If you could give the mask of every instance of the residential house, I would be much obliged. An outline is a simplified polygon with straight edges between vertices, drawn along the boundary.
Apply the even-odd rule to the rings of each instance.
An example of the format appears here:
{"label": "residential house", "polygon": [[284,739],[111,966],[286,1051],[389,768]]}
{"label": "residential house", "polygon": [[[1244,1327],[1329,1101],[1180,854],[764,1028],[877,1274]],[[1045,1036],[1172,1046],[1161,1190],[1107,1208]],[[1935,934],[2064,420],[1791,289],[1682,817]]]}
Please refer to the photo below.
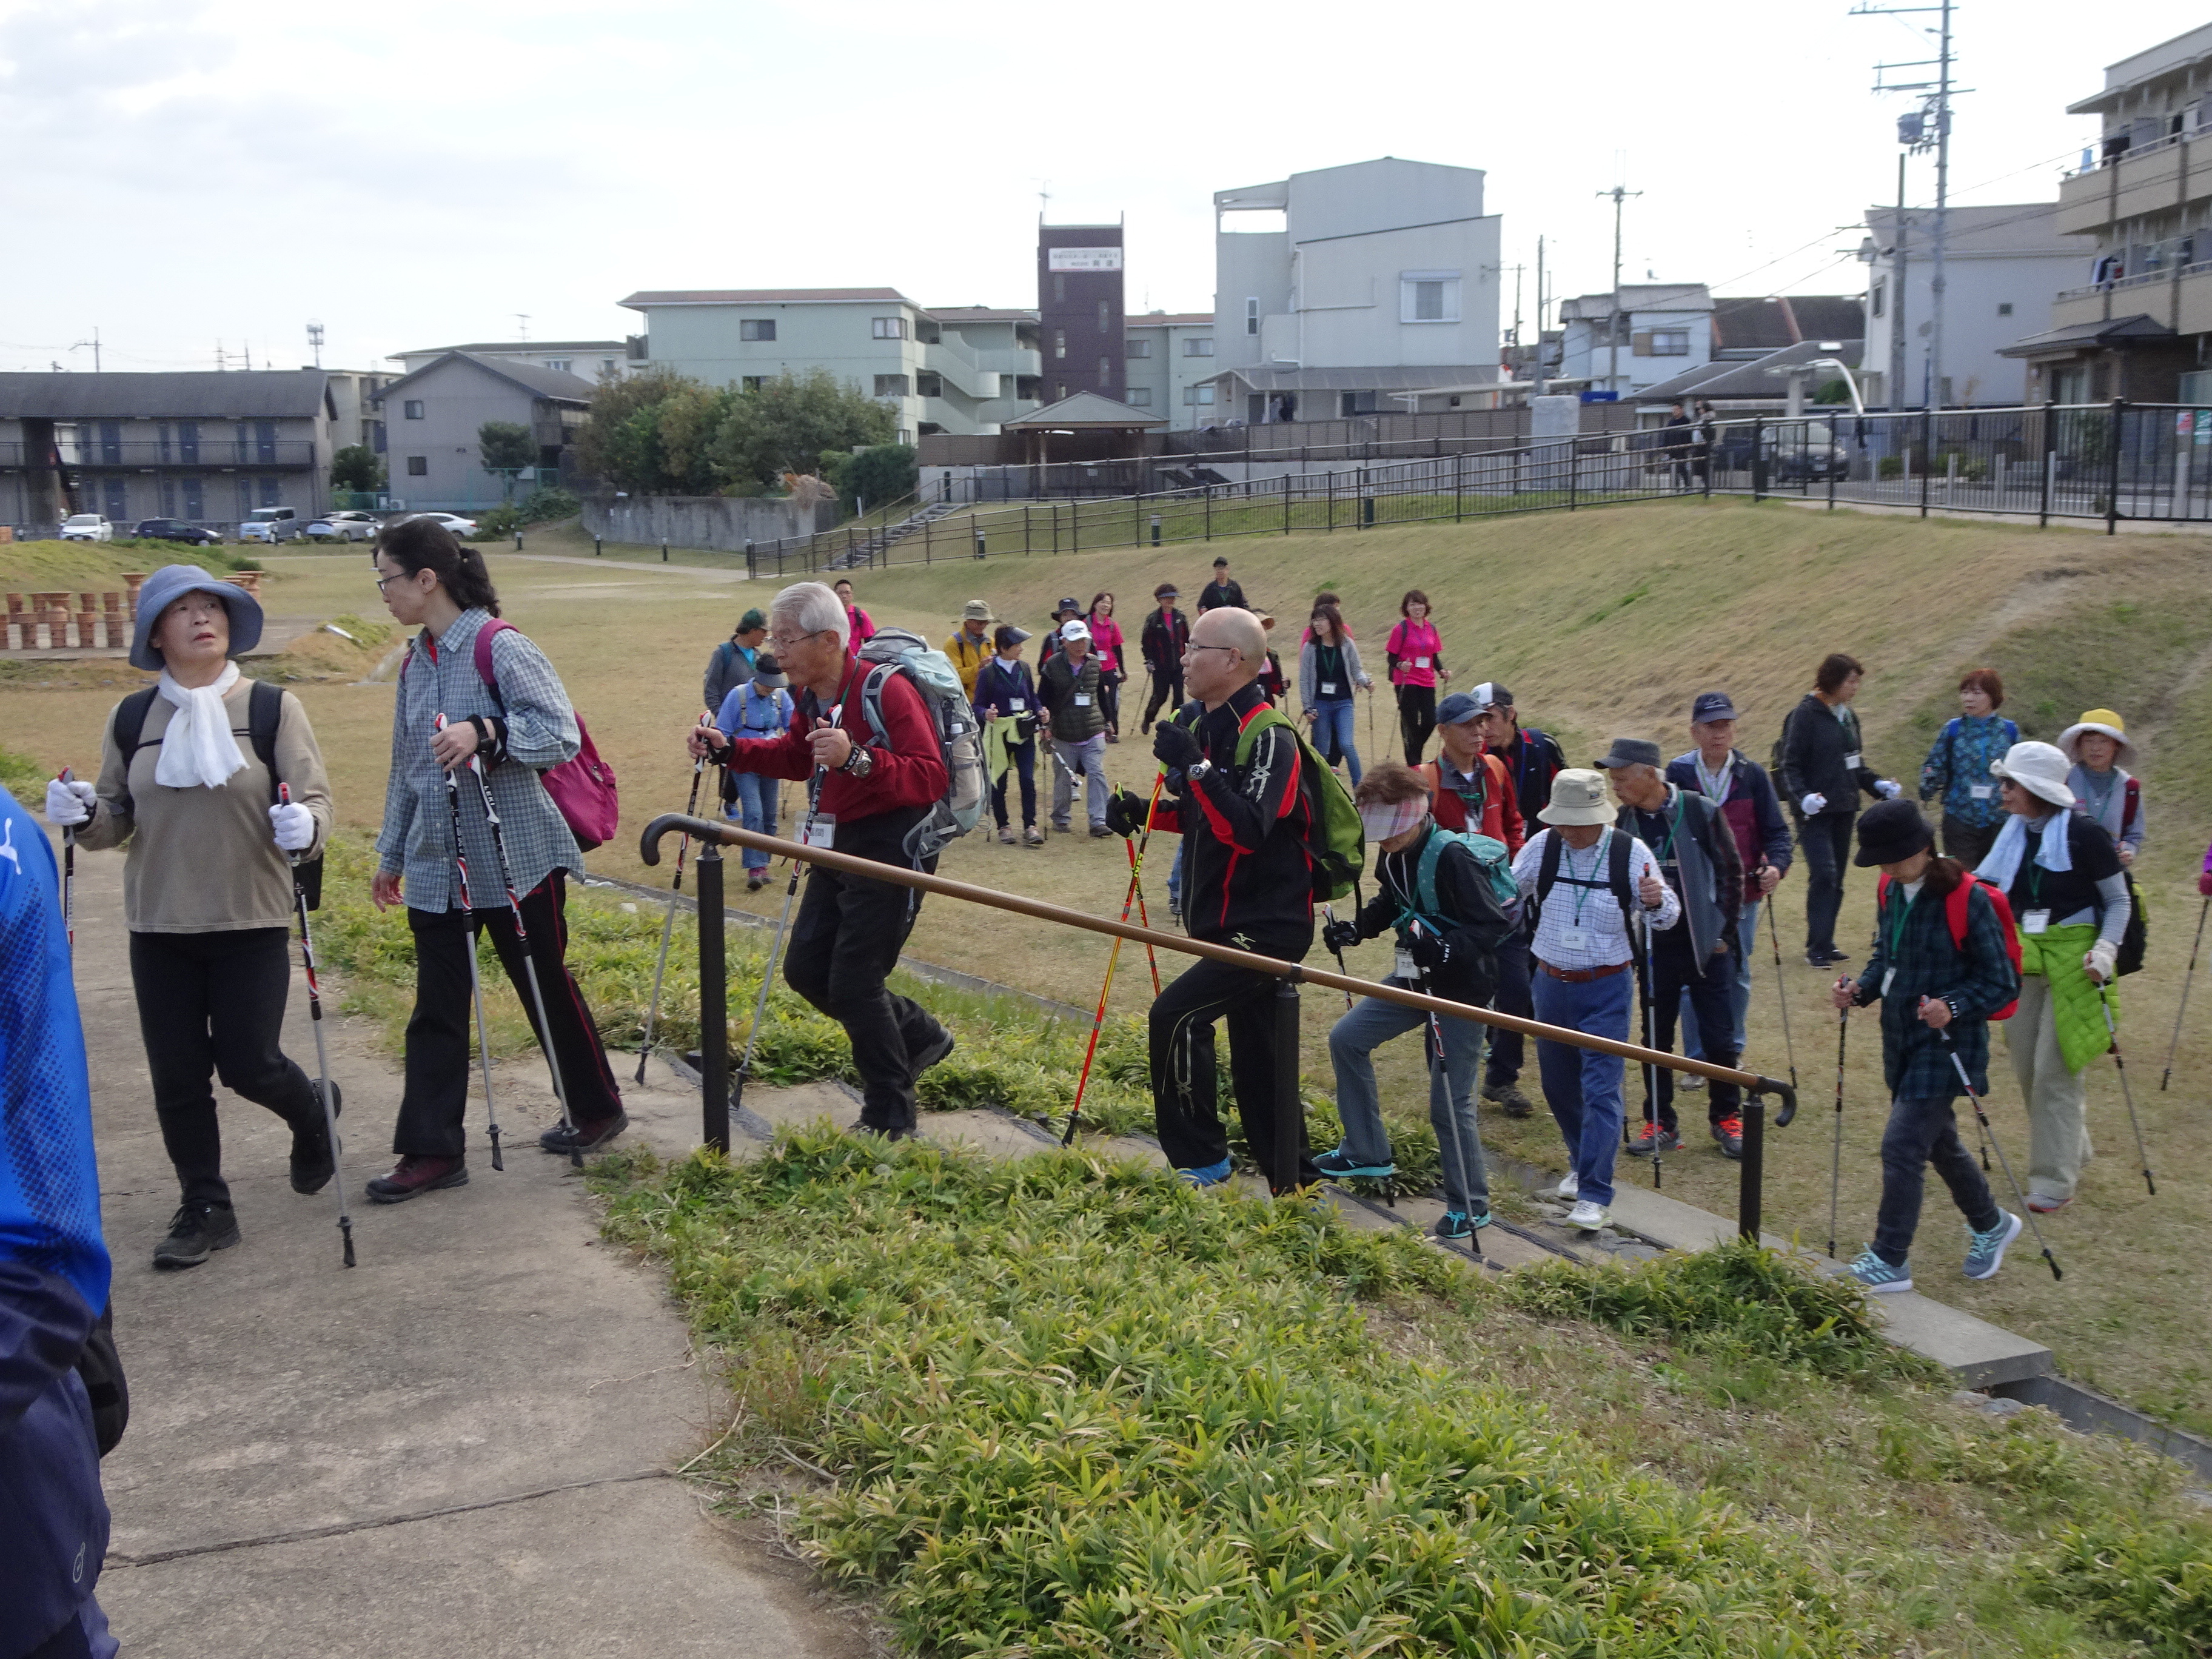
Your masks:
{"label": "residential house", "polygon": [[0,374],[0,520],[24,536],[52,536],[69,514],[94,511],[125,526],[157,515],[229,529],[258,507],[290,506],[305,518],[325,509],[337,412],[325,370]]}
{"label": "residential house", "polygon": [[[2081,267],[2081,252],[2056,230],[2057,202],[1948,208],[1947,212],[1944,386],[1936,401],[1945,407],[2002,406],[2020,403],[2026,379],[2020,362],[2000,355],[2027,331],[2040,331],[2048,322],[2051,295],[2070,283]],[[1865,313],[1868,369],[1861,390],[1868,404],[1897,408],[1925,407],[1930,396],[1933,209],[1869,208],[1861,257],[1867,265]]]}
{"label": "residential house", "polygon": [[1484,215],[1482,170],[1388,158],[1291,174],[1287,179],[1216,192],[1215,414],[1231,423],[1321,418],[1402,409],[1408,397],[1437,387],[1494,386],[1499,380],[1499,217]]}
{"label": "residential house", "polygon": [[1217,320],[1213,313],[1173,313],[1158,311],[1127,317],[1123,352],[1126,381],[1120,400],[1127,405],[1165,418],[1170,430],[1187,430],[1213,423],[1218,392],[1213,378],[1218,368],[1213,354]]}
{"label": "residential house", "polygon": [[1711,361],[1632,394],[1641,425],[1661,424],[1672,403],[1711,403],[1723,418],[1791,412],[1812,401],[1821,387],[1842,379],[1838,365],[1856,375],[1864,343],[1856,338],[1801,341],[1755,353],[1747,347],[1735,348],[1735,355]]}
{"label": "residential house", "polygon": [[588,410],[593,383],[573,374],[455,349],[386,384],[378,399],[388,435],[389,488],[395,502],[413,508],[464,512],[498,505],[509,495],[509,480],[484,469],[477,434],[483,423],[495,421],[527,427],[538,446],[537,477],[517,481],[526,485],[556,482],[571,465],[571,446]]}
{"label": "residential house", "polygon": [[1611,392],[1624,400],[1711,361],[1714,300],[1703,283],[1623,284],[1620,291],[1578,295],[1560,302],[1561,346],[1559,379],[1584,382],[1594,393]]}
{"label": "residential house", "polygon": [[621,340],[474,343],[435,349],[422,349],[392,354],[406,373],[413,373],[454,350],[477,356],[514,362],[594,381],[607,374],[623,372],[629,363],[630,342]]}

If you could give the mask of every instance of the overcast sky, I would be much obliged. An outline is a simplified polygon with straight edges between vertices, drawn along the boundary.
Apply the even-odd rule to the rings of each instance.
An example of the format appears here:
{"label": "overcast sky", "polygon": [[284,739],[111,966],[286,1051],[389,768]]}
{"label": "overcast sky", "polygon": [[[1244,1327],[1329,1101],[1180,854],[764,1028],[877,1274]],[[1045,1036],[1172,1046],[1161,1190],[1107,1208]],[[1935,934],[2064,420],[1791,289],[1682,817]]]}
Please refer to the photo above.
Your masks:
{"label": "overcast sky", "polygon": [[[95,326],[108,369],[215,367],[216,349],[283,368],[307,362],[306,323],[326,325],[325,365],[368,367],[396,349],[516,337],[614,338],[641,325],[614,302],[639,288],[891,285],[924,304],[1032,305],[1040,189],[1055,221],[1127,220],[1130,308],[1212,308],[1212,191],[1384,154],[1487,169],[1487,210],[1503,215],[1506,259],[1531,265],[1542,234],[1559,295],[1608,285],[1612,219],[1597,191],[1626,183],[1626,271],[1742,294],[1856,291],[1856,221],[1895,192],[1894,118],[1911,100],[1871,93],[1875,62],[1932,57],[1931,15],[1854,18],[1844,0],[1779,0],[1735,10],[1593,0],[1577,5],[1219,3],[1109,8],[958,0],[925,8],[882,0],[606,5],[604,0],[398,0],[343,9],[277,0],[0,0],[0,211],[6,225],[0,368],[90,368]],[[2063,109],[2102,86],[2102,66],[2208,21],[2203,1],[2144,0],[2111,10],[2045,0],[1978,0],[1955,12],[1960,71],[1952,199],[1970,204],[2045,200],[2095,125]],[[1933,159],[1913,160],[1911,197],[1932,201]]]}

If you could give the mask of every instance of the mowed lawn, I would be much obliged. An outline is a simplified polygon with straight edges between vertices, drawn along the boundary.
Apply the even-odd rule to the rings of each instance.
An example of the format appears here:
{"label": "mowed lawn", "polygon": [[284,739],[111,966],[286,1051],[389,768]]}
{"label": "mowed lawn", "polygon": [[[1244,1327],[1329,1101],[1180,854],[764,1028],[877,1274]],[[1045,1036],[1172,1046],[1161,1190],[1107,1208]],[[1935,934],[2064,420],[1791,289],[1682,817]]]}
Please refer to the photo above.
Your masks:
{"label": "mowed lawn", "polygon": [[[1846,649],[1869,666],[1859,706],[1873,765],[1911,785],[1963,668],[1993,665],[2013,689],[2005,712],[2046,738],[2092,704],[2119,708],[2142,744],[2151,845],[2137,873],[2153,908],[2150,967],[2121,990],[2131,1077],[2160,1189],[2147,1194],[2111,1060],[2096,1062],[2088,1091],[2097,1152],[2075,1206],[2043,1224],[2067,1276],[2056,1284],[2028,1249],[1982,1286],[1958,1276],[1960,1224],[1933,1184],[1914,1266],[1931,1294],[2052,1344],[2067,1373],[2201,1430],[2212,1430],[2212,1294],[2191,1252],[2211,1220],[2203,1125],[2212,1091],[2212,996],[2196,994],[2168,1091],[2157,1085],[2199,908],[2194,875],[2212,825],[2212,788],[2179,738],[2212,718],[2211,541],[1814,512],[1784,504],[1680,501],[1498,521],[974,560],[858,573],[860,601],[876,617],[941,640],[969,597],[1037,631],[1057,597],[1111,588],[1133,638],[1157,581],[1176,581],[1189,609],[1218,550],[1255,602],[1274,608],[1293,677],[1296,639],[1312,593],[1334,587],[1379,680],[1382,639],[1407,586],[1431,593],[1457,686],[1497,678],[1514,687],[1525,720],[1552,730],[1583,764],[1616,736],[1648,737],[1680,753],[1693,694],[1725,688],[1746,712],[1743,747],[1760,761],[1822,653]],[[588,860],[595,873],[665,884],[639,860],[634,833],[656,811],[682,809],[691,772],[682,737],[698,714],[702,667],[741,610],[769,596],[716,556],[619,548],[594,561],[587,537],[538,531],[526,558],[486,548],[509,617],[547,648],[623,782],[624,833]],[[1797,1123],[1769,1137],[1766,1224],[1818,1247],[1826,1240],[1838,1024],[1821,974],[1802,965],[1802,874],[1794,872],[1778,895],[1781,977],[1804,1096]],[[933,899],[923,906],[910,954],[1087,1008],[1096,1001],[1109,944],[1097,938]],[[1086,839],[1079,832],[1034,851],[973,836],[947,853],[944,874],[1106,915],[1118,912],[1129,873],[1122,842]],[[390,747],[391,686],[338,678],[296,684],[315,720],[348,827],[374,833]],[[83,669],[52,685],[4,678],[9,745],[48,765],[96,766],[100,719],[137,674]],[[1838,1251],[1855,1252],[1872,1227],[1885,1100],[1874,1016],[1852,1017],[1844,1079]],[[274,556],[264,597],[272,615],[381,615],[362,550]],[[1669,1194],[1733,1214],[1736,1170],[1696,1135],[1665,1170]],[[1776,966],[1762,942],[1747,1064],[1787,1075]],[[1404,1042],[1384,1052],[1386,1109],[1412,1121],[1426,1111],[1418,1048]],[[1543,1115],[1522,1123],[1487,1117],[1491,1143],[1539,1164],[1563,1164],[1556,1132]],[[1326,1030],[1342,999],[1304,992],[1306,1086],[1327,1091]],[[2026,1167],[2025,1117],[2000,1055],[1991,1115],[2017,1169]],[[1872,924],[1872,872],[1853,872],[1838,938],[1860,958]],[[1107,751],[1114,780],[1142,790],[1154,766],[1127,709],[1123,742]],[[1125,951],[1112,1000],[1116,1012],[1141,1013],[1152,994],[1143,955]],[[1363,754],[1397,752],[1387,691],[1358,720]],[[1143,884],[1161,921],[1172,840],[1156,840]],[[772,913],[784,884],[747,900],[732,857],[732,904]],[[1353,972],[1387,971],[1380,942],[1353,953]],[[1703,1098],[1686,1097],[1686,1121],[1700,1125]]]}

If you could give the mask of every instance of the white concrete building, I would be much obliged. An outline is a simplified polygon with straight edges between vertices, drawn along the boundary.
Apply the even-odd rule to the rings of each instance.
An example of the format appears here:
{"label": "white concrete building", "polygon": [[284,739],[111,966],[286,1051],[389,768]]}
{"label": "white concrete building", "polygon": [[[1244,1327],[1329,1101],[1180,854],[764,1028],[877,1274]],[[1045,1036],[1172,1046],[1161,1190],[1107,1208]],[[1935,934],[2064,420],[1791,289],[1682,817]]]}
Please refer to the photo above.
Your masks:
{"label": "white concrete building", "polygon": [[[1999,356],[2001,349],[2050,326],[2053,295],[2076,281],[2087,264],[2080,244],[2068,240],[2057,228],[2057,202],[1949,208],[1946,219],[1945,386],[1938,400],[1943,407],[2016,405],[2025,396],[2027,373],[2022,362]],[[1861,390],[1868,405],[1917,409],[1928,401],[1929,356],[1933,311],[1933,208],[1899,210],[1893,207],[1869,207],[1861,257],[1867,265],[1865,374]]]}
{"label": "white concrete building", "polygon": [[1124,404],[1167,419],[1170,430],[1183,430],[1214,422],[1218,392],[1214,380],[1219,368],[1215,353],[1216,319],[1212,313],[1172,313],[1158,311],[1128,315],[1126,319]]}
{"label": "white concrete building", "polygon": [[1646,389],[1708,363],[1712,359],[1714,300],[1703,283],[1623,284],[1618,295],[1610,292],[1578,295],[1559,303],[1562,343],[1559,378],[1586,383],[1591,391],[1613,391],[1625,402]]}
{"label": "white concrete building", "polygon": [[1224,422],[1316,418],[1404,409],[1395,393],[1499,379],[1498,294],[1500,219],[1483,214],[1483,171],[1385,157],[1216,193],[1217,277],[1214,323],[1216,415]]}

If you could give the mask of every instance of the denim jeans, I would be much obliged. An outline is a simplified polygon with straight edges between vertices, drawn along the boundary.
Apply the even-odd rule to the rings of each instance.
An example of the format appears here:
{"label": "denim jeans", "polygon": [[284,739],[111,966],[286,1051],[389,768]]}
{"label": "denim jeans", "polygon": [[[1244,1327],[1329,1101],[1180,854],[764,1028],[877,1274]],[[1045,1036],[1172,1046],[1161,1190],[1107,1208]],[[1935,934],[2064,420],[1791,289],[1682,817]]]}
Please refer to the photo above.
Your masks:
{"label": "denim jeans", "polygon": [[1850,861],[1856,811],[1849,808],[1839,811],[1832,809],[1800,820],[1800,842],[1808,874],[1807,915],[1807,951],[1833,950],[1835,925],[1843,901],[1845,872]]}
{"label": "denim jeans", "polygon": [[[1488,1212],[1487,1184],[1474,1096],[1482,1049],[1484,1026],[1472,1020],[1442,1018],[1444,1065],[1435,1066],[1426,1014],[1398,1004],[1372,998],[1363,1000],[1335,1022],[1328,1040],[1346,1151],[1364,1164],[1389,1163],[1389,1141],[1382,1121],[1371,1051],[1387,1041],[1419,1029],[1429,1065],[1431,1120],[1438,1140],[1447,1207],[1476,1216]],[[1419,988],[1394,975],[1382,982],[1395,987]]]}
{"label": "denim jeans", "polygon": [[1168,884],[1170,907],[1180,909],[1182,889],[1188,855],[1188,836],[1176,837],[1176,853],[1170,865]]}
{"label": "denim jeans", "polygon": [[[1738,949],[1735,981],[1732,993],[1735,1024],[1735,1047],[1739,1061],[1746,1044],[1747,1034],[1747,1018],[1753,983],[1753,962],[1757,947],[1759,926],[1764,901],[1746,900],[1737,931]],[[1679,1010],[1684,1054],[1697,1059],[1707,1059],[1690,996],[1686,987],[1680,1000]]]}
{"label": "denim jeans", "polygon": [[1881,1144],[1883,1182],[1873,1245],[1875,1253],[1893,1267],[1905,1265],[1922,1208],[1924,1168],[1932,1164],[1972,1230],[1984,1232],[1996,1226],[2000,1213],[1985,1177],[1972,1155],[1965,1149],[1957,1128],[1954,1103],[1950,1098],[1900,1098],[1894,1099]]}
{"label": "denim jeans", "polygon": [[1318,702],[1312,707],[1316,717],[1310,735],[1315,746],[1325,758],[1340,753],[1348,766],[1352,786],[1357,787],[1364,772],[1354,741],[1354,702],[1348,699]]}
{"label": "denim jeans", "polygon": [[1108,787],[1104,769],[1105,737],[1103,732],[1077,744],[1049,738],[1060,759],[1055,769],[1052,815],[1054,828],[1067,828],[1073,807],[1073,774],[1083,775],[1089,823],[1094,828],[1103,827],[1106,817]]}
{"label": "denim jeans", "polygon": [[[745,829],[772,836],[776,834],[779,779],[763,774],[733,773],[731,777],[737,792],[737,801],[725,811],[726,818],[741,822]],[[771,861],[769,853],[749,847],[743,849],[743,866],[748,872],[766,869]]]}
{"label": "denim jeans", "polygon": [[[1615,1156],[1622,1143],[1624,1060],[1617,1055],[1539,1038],[1534,1044],[1543,1092],[1561,1133],[1579,1184],[1579,1196],[1602,1206],[1611,1203]],[[1581,984],[1555,979],[1539,966],[1531,981],[1535,1019],[1622,1042],[1629,1040],[1634,988],[1632,969]]]}

